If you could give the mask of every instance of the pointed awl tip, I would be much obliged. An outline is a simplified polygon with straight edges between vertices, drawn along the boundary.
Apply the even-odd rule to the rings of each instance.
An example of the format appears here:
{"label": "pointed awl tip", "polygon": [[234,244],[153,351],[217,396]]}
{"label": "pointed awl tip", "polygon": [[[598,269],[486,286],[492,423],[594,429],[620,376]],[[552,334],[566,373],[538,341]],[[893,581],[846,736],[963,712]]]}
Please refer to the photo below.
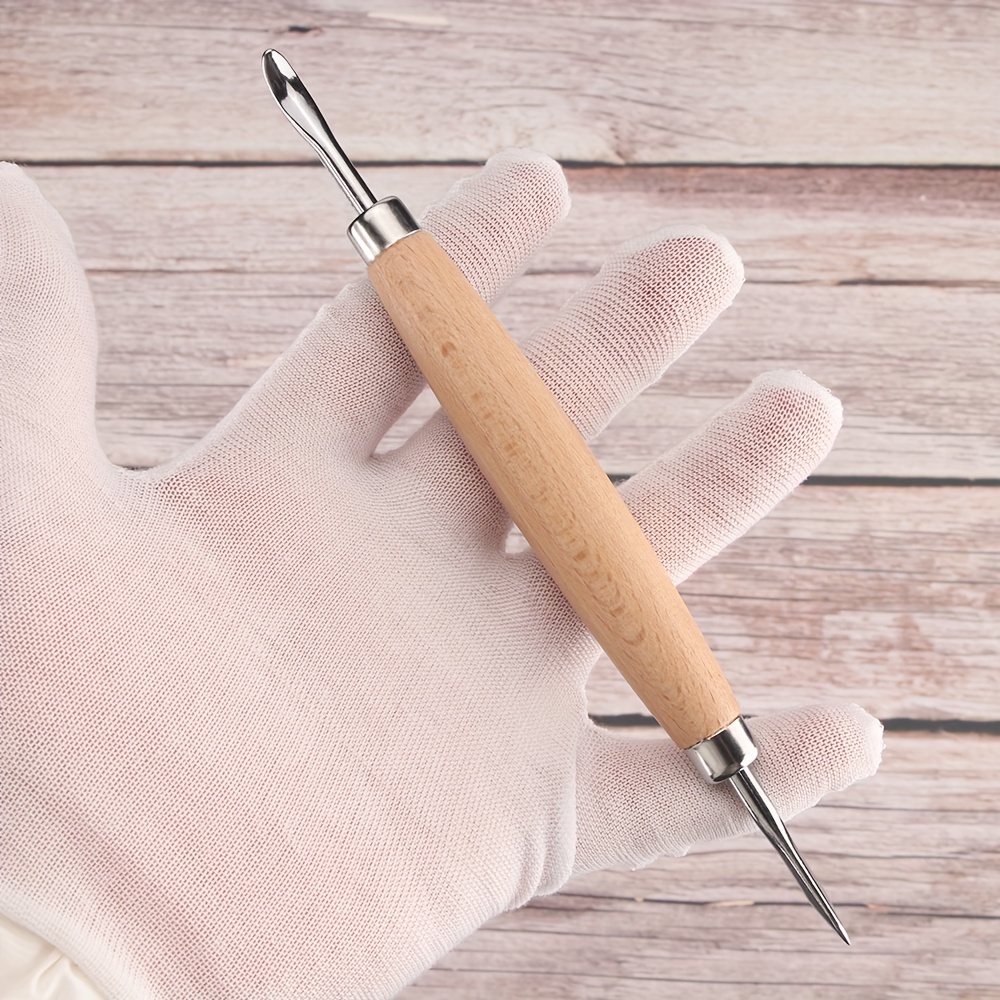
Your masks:
{"label": "pointed awl tip", "polygon": [[796,848],[786,827],[775,807],[749,768],[744,767],[726,779],[751,814],[762,832],[776,850],[791,872],[811,904],[847,946],[851,944],[848,934],[825,894]]}

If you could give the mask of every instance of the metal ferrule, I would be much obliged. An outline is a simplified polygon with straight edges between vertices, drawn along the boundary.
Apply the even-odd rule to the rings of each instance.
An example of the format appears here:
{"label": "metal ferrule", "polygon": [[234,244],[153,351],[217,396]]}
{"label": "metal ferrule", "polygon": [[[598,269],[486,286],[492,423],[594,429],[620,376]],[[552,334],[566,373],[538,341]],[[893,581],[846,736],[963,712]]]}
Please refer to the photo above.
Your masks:
{"label": "metal ferrule", "polygon": [[355,219],[348,229],[348,236],[367,265],[372,263],[377,256],[388,247],[416,231],[420,228],[404,204],[397,197],[389,197],[378,201]]}
{"label": "metal ferrule", "polygon": [[717,782],[727,779],[753,762],[757,756],[757,750],[749,730],[742,716],[738,716],[734,721],[711,736],[690,747],[686,751],[696,768],[708,781]]}

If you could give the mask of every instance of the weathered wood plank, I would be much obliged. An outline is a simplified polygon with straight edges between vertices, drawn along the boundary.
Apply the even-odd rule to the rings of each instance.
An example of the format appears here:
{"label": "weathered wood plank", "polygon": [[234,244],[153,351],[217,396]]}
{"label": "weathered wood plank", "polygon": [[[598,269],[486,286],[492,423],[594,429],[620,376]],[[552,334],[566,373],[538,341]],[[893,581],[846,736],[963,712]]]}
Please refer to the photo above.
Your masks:
{"label": "weathered wood plank", "polygon": [[[852,699],[880,717],[987,720],[1000,718],[1000,658],[1000,502],[993,488],[912,488],[806,486],[797,491],[764,520],[683,584],[680,590],[723,665],[745,711],[754,714],[812,701]],[[594,715],[648,714],[608,660],[602,657],[589,685],[590,709]]]}
{"label": "weathered wood plank", "polygon": [[954,997],[983,1000],[1000,997],[996,951],[999,939],[994,923],[919,916],[911,918],[863,912],[854,917],[851,930],[869,940],[868,955],[855,946],[834,957],[836,942],[824,943],[830,929],[804,932],[801,923],[809,918],[797,907],[767,918],[769,927],[756,932],[747,931],[747,910],[740,906],[692,914],[689,907],[674,907],[650,929],[645,915],[651,908],[639,903],[640,920],[631,919],[627,908],[597,917],[603,927],[613,920],[614,932],[591,932],[573,909],[562,910],[566,897],[557,897],[555,915],[538,929],[519,933],[515,917],[496,922],[399,995],[401,1000],[503,1000],[529,997],[533,1000],[769,1000],[831,1000],[935,998]]}
{"label": "weathered wood plank", "polygon": [[[1000,222],[1000,188],[995,170],[679,166],[631,168],[565,168],[574,206],[532,263],[533,272],[592,272],[616,245],[644,232],[675,224],[702,224],[724,235],[740,250],[749,282],[887,283],[993,286],[1000,284],[1000,252],[995,235]],[[353,215],[335,183],[318,164],[314,167],[30,167],[29,172],[70,223],[86,266],[102,270],[171,270],[325,274],[336,280],[359,269],[357,255],[342,236]],[[471,166],[366,167],[365,175],[378,195],[399,194],[416,212],[442,197],[452,185],[476,170]]]}
{"label": "weathered wood plank", "polygon": [[[834,389],[846,404],[846,427],[823,472],[842,475],[994,477],[1000,475],[1000,399],[993,362],[1000,347],[1000,246],[993,236],[1000,222],[1000,200],[990,172],[720,169],[570,170],[575,209],[499,308],[514,333],[526,333],[583,284],[611,249],[625,237],[676,220],[704,220],[729,235],[746,258],[749,281],[734,305],[659,386],[632,403],[595,446],[610,471],[631,472],[674,443],[766,368],[799,367]],[[125,465],[162,462],[208,431],[327,298],[362,270],[341,232],[349,217],[336,189],[321,169],[37,168],[31,172],[69,221],[95,290],[102,327],[99,409],[103,437],[112,459]],[[376,188],[400,193],[416,206],[438,197],[466,168],[373,169]],[[396,445],[433,410],[432,398],[421,402],[387,441]]]}
{"label": "weathered wood plank", "polygon": [[9,157],[40,160],[170,159],[231,160],[306,159],[300,142],[270,105],[256,66],[262,49],[273,44],[285,51],[330,113],[350,152],[361,160],[478,160],[500,145],[529,143],[565,159],[619,163],[669,162],[997,163],[1000,136],[995,111],[1000,93],[993,69],[1000,32],[1000,11],[985,5],[956,7],[948,2],[763,4],[636,1],[615,7],[593,0],[558,5],[434,1],[416,8],[389,2],[304,0],[283,4],[183,0],[167,5],[142,0],[96,5],[51,0],[5,0],[0,7],[4,53],[0,73],[4,104],[0,127]]}
{"label": "weathered wood plank", "polygon": [[797,842],[827,888],[852,935],[853,946],[846,950],[810,909],[763,840],[757,836],[702,848],[683,859],[663,859],[643,871],[598,873],[574,879],[563,892],[490,922],[401,996],[502,1000],[507,997],[639,1000],[655,997],[712,998],[819,998],[1000,997],[1000,869],[993,827],[1000,817],[1000,784],[991,760],[998,749],[996,736],[890,733],[880,774],[826,800],[791,823]]}

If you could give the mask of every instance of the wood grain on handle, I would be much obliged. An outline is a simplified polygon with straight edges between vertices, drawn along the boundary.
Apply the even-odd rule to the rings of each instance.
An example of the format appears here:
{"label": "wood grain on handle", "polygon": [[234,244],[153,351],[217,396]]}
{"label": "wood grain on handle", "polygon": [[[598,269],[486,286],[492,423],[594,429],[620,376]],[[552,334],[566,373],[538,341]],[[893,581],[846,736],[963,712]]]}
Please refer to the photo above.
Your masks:
{"label": "wood grain on handle", "polygon": [[385,249],[369,267],[370,277],[396,328],[475,461],[569,602],[650,711],[678,745],[687,748],[732,722],[739,713],[739,706],[711,650],[645,536],[567,414],[493,314],[431,234],[420,230]]}

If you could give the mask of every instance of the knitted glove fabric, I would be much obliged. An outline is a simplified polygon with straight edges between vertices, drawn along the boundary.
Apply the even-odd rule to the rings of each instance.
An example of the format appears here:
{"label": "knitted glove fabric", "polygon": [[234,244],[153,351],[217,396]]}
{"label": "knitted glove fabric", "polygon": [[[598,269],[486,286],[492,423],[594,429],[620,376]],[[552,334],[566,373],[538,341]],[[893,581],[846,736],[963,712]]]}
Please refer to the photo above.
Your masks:
{"label": "knitted glove fabric", "polygon": [[[683,853],[696,842],[748,832],[750,818],[723,790],[705,785],[670,741],[624,739],[589,722],[584,687],[598,649],[531,552],[507,552],[509,521],[445,418],[437,414],[398,449],[377,454],[377,445],[424,384],[365,278],[344,289],[205,438],[165,465],[135,472],[111,465],[98,444],[94,423],[96,329],[86,281],[64,224],[21,171],[8,164],[0,178],[0,913],[64,951],[107,1000],[319,1000],[390,997],[487,919],[561,886],[574,873]],[[623,246],[552,322],[523,341],[530,358],[584,434],[594,436],[626,402],[659,377],[731,301],[742,281],[741,263],[727,243],[704,229],[662,230]],[[840,407],[829,393],[797,372],[765,374],[693,436],[628,482],[621,491],[676,582],[682,580],[766,513],[823,459],[840,425]],[[553,160],[511,150],[456,188],[423,219],[483,295],[492,300],[517,273],[568,205],[565,181]],[[879,725],[854,706],[825,706],[754,720],[762,779],[786,816],[874,771],[881,748]]]}

